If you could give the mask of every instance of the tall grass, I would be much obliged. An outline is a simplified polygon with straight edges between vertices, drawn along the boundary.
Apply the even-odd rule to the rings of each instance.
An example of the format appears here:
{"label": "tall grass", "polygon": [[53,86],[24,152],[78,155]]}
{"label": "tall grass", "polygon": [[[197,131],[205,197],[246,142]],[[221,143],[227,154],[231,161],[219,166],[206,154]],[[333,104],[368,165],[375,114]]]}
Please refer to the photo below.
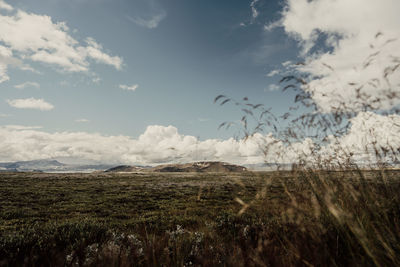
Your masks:
{"label": "tall grass", "polygon": [[[356,157],[360,151],[354,151],[341,143],[341,138],[349,132],[352,120],[362,112],[369,114],[375,113],[386,116],[399,114],[399,84],[393,85],[389,79],[399,71],[400,63],[398,58],[393,57],[391,64],[383,69],[381,77],[375,77],[365,83],[350,83],[346,85],[347,90],[353,90],[355,99],[350,103],[339,94],[335,98],[335,106],[328,111],[322,111],[315,99],[318,88],[311,88],[312,77],[296,73],[283,77],[280,81],[283,92],[292,89],[295,93],[294,103],[285,114],[278,116],[262,104],[252,104],[247,97],[240,101],[221,95],[216,97],[214,102],[223,105],[233,103],[242,109],[244,115],[239,123],[223,122],[220,127],[238,126],[246,140],[258,133],[271,133],[275,140],[259,145],[267,159],[276,159],[284,161],[289,156],[281,150],[297,151],[296,157],[291,157],[293,178],[290,182],[296,184],[297,192],[291,192],[286,180],[281,181],[291,202],[282,212],[287,223],[294,227],[294,232],[280,238],[281,245],[289,252],[287,258],[280,263],[291,265],[303,264],[308,265],[343,265],[399,266],[400,262],[400,227],[399,222],[400,209],[399,192],[395,181],[400,178],[400,172],[395,172],[389,176],[388,171],[399,159],[400,148],[394,142],[378,143],[376,134],[380,129],[366,129],[367,141],[362,152],[365,156],[363,161]],[[366,68],[375,62],[380,52],[376,52],[370,54],[361,68]],[[295,148],[306,139],[310,140],[309,145],[301,150]],[[363,90],[368,86],[373,87],[378,94],[370,94],[368,90]],[[334,67],[324,64],[331,72],[335,72]],[[272,149],[278,142],[282,150]],[[331,144],[335,144],[335,149],[326,149]],[[322,254],[313,254],[324,247]],[[371,181],[376,183],[373,187]]]}

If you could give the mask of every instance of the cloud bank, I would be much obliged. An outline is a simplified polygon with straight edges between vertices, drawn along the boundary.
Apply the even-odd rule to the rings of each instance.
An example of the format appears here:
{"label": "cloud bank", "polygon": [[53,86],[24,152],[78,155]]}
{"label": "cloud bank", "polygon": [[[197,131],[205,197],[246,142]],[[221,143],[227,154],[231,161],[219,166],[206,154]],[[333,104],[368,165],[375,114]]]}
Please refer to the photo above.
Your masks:
{"label": "cloud bank", "polygon": [[50,158],[69,158],[116,164],[154,164],[166,162],[183,162],[201,160],[222,160],[239,163],[263,162],[263,156],[260,152],[259,143],[272,138],[259,135],[245,142],[232,139],[224,140],[211,139],[203,141],[199,141],[196,137],[179,134],[176,128],[172,126],[155,126],[148,126],[146,131],[136,139],[126,136],[107,136],[82,132],[66,132],[48,133],[29,127],[4,126],[0,127],[0,161],[7,161],[28,160]]}
{"label": "cloud bank", "polygon": [[[152,125],[147,127],[144,133],[136,139],[126,136],[107,136],[84,132],[64,132],[48,133],[40,130],[36,127],[16,126],[0,126],[0,161],[12,161],[57,158],[65,158],[114,164],[156,164],[170,162],[186,162],[204,160],[212,160],[225,161],[240,164],[255,164],[267,162],[276,163],[290,163],[297,162],[299,158],[308,159],[311,163],[317,156],[311,152],[315,146],[309,138],[288,146],[271,135],[256,134],[245,141],[231,138],[226,140],[210,139],[202,141],[193,136],[180,134],[176,127]],[[394,115],[387,117],[368,112],[362,113],[353,119],[351,128],[348,134],[336,140],[332,138],[331,143],[321,149],[318,155],[324,159],[333,156],[338,159],[347,151],[351,150],[354,154],[354,160],[361,162],[372,162],[376,161],[374,148],[370,145],[375,144],[389,149],[389,145],[398,149],[400,145],[400,116]],[[269,150],[264,154],[266,146]]]}

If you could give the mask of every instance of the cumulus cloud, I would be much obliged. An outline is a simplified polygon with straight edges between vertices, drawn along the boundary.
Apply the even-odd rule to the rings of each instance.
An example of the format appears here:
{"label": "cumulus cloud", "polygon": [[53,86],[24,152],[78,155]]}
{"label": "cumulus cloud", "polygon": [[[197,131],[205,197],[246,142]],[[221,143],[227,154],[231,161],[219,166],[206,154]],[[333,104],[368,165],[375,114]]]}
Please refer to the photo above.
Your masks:
{"label": "cumulus cloud", "polygon": [[40,84],[39,84],[36,82],[26,82],[24,83],[15,85],[14,87],[18,89],[23,89],[29,87],[40,88]]}
{"label": "cumulus cloud", "polygon": [[351,119],[351,126],[348,133],[338,138],[332,136],[328,136],[329,144],[325,146],[318,152],[319,158],[333,164],[344,163],[350,157],[352,161],[363,166],[370,166],[379,162],[391,163],[395,163],[399,161],[400,145],[400,115],[394,115],[384,116],[371,112],[360,112],[357,116]]}
{"label": "cumulus cloud", "polygon": [[196,137],[179,134],[178,130],[172,126],[165,127],[156,125],[147,127],[146,131],[136,139],[126,136],[107,136],[82,132],[64,132],[48,133],[37,129],[11,126],[0,127],[0,161],[27,160],[49,158],[69,158],[109,163],[142,164],[154,164],[166,162],[183,162],[201,160],[222,160],[237,163],[259,163],[265,160],[259,147],[261,143],[269,140],[273,137],[266,137],[259,135],[255,136],[247,141],[231,139],[225,140],[212,139],[201,141]]}
{"label": "cumulus cloud", "polygon": [[[361,110],[362,106],[359,95],[366,95],[370,98],[361,100],[378,108],[390,108],[399,103],[399,98],[389,97],[391,92],[400,93],[400,72],[395,70],[399,68],[400,60],[400,21],[397,16],[400,9],[400,2],[396,0],[339,0],[335,1],[327,0],[287,0],[280,20],[272,26],[281,25],[287,34],[299,41],[303,50],[302,54],[306,64],[297,66],[297,70],[303,73],[311,74],[312,80],[307,88],[322,111],[328,112],[342,103],[348,108]],[[322,40],[327,49],[325,53],[319,49],[314,49]],[[380,102],[375,101],[379,98]]]}
{"label": "cumulus cloud", "polygon": [[[31,61],[43,63],[57,68],[58,70],[70,72],[89,72],[90,68],[90,60],[105,64],[111,65],[117,69],[121,69],[123,62],[122,58],[115,56],[111,56],[103,50],[102,46],[96,42],[93,38],[88,38],[83,42],[78,41],[71,36],[70,31],[65,22],[54,22],[50,16],[34,14],[19,10],[15,10],[9,14],[0,14],[0,82],[10,79],[7,75],[7,65],[11,64],[10,60],[13,59],[23,70],[31,68],[24,62]],[[12,7],[2,2],[3,3],[0,7]]]}
{"label": "cumulus cloud", "polygon": [[37,109],[42,111],[46,111],[54,109],[54,106],[51,104],[42,99],[28,98],[24,99],[21,99],[7,100],[7,103],[11,106],[15,108],[22,109]]}
{"label": "cumulus cloud", "polygon": [[[357,117],[353,119],[351,128],[348,134],[338,139],[332,139],[331,143],[324,147],[315,154],[314,148],[315,144],[308,138],[300,142],[293,143],[289,146],[270,135],[255,134],[246,140],[238,140],[231,138],[226,140],[210,139],[202,141],[193,136],[180,134],[174,126],[148,126],[144,133],[136,139],[126,136],[108,136],[84,132],[64,132],[48,133],[31,126],[0,126],[0,161],[30,160],[48,158],[67,158],[76,160],[91,161],[114,164],[155,164],[171,162],[186,162],[204,160],[212,160],[225,161],[240,164],[255,164],[267,162],[276,163],[294,163],[301,159],[308,159],[311,163],[318,155],[325,158],[336,154],[338,159],[346,151],[353,150],[354,159],[359,162],[364,162],[376,160],[374,149],[370,146],[376,141],[376,145],[388,147],[388,143],[395,147],[400,148],[400,116],[396,115],[387,117],[371,113],[362,113]],[[371,136],[370,133],[378,126],[385,131],[375,131]]]}
{"label": "cumulus cloud", "polygon": [[[400,152],[400,115],[381,115],[377,112],[390,109],[400,104],[400,47],[400,23],[397,12],[400,7],[400,2],[395,0],[383,0],[378,2],[373,0],[313,0],[285,0],[281,19],[264,27],[268,31],[281,26],[287,34],[299,42],[301,50],[299,56],[304,59],[304,64],[295,64],[290,61],[282,63],[284,70],[270,72],[267,76],[294,72],[304,77],[308,76],[308,84],[303,86],[304,90],[309,93],[322,113],[328,113],[336,110],[353,111],[354,117],[350,119],[351,126],[348,132],[339,137],[328,136],[328,144],[319,148],[310,138],[282,147],[283,158],[294,160],[302,158],[306,163],[315,163],[319,160],[334,163],[342,163],[349,158],[358,163],[364,164],[375,163],[379,161],[394,162],[398,161],[397,157]],[[365,112],[365,106],[374,112]],[[270,89],[276,89],[275,85],[270,85]],[[279,139],[275,146],[280,144]]]}
{"label": "cumulus cloud", "polygon": [[130,86],[128,85],[119,85],[120,88],[124,90],[130,91],[134,91],[140,86],[137,84],[135,84]]}
{"label": "cumulus cloud", "polygon": [[167,14],[165,11],[161,11],[161,12],[148,18],[138,17],[133,18],[129,16],[127,16],[128,20],[129,20],[140,26],[145,27],[151,29],[157,28],[161,21],[165,18]]}

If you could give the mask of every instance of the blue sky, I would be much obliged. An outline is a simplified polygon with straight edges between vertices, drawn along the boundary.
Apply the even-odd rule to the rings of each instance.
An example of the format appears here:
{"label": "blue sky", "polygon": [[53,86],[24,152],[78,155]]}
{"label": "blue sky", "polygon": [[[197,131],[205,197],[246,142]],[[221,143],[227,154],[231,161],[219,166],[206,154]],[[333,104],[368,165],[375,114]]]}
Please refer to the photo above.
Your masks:
{"label": "blue sky", "polygon": [[[239,99],[246,96],[255,102],[265,103],[280,112],[290,104],[292,97],[268,90],[268,86],[277,81],[277,77],[270,78],[266,76],[270,71],[279,67],[282,62],[295,58],[298,50],[296,43],[280,29],[269,32],[263,29],[264,25],[278,19],[282,3],[278,1],[259,1],[255,6],[259,14],[256,19],[252,17],[251,1],[164,1],[134,0],[65,1],[57,0],[21,1],[17,0],[8,3],[26,12],[51,16],[53,23],[66,22],[71,36],[80,42],[88,37],[94,38],[109,55],[122,57],[123,61],[122,70],[117,70],[111,66],[102,64],[91,64],[91,69],[101,80],[95,83],[88,74],[63,72],[42,63],[30,63],[40,74],[9,68],[10,80],[0,84],[3,99],[0,103],[0,113],[11,115],[0,119],[2,124],[42,125],[44,131],[84,131],[115,135],[121,134],[135,137],[144,132],[148,125],[174,125],[181,133],[208,138],[225,138],[232,135],[232,131],[218,130],[218,125],[225,120],[238,120],[241,116],[240,111],[232,107],[219,107],[212,102],[219,93]],[[54,109],[46,112],[35,110],[17,109],[10,107],[4,99],[26,98],[28,97],[40,98],[54,105]],[[27,82],[39,83],[40,88],[15,89],[14,86]],[[126,91],[119,89],[119,84],[139,86],[135,91]],[[161,17],[159,22],[151,26],[138,23],[140,19],[148,23],[157,16]],[[87,123],[78,123],[77,119],[87,119]]]}
{"label": "blue sky", "polygon": [[[387,111],[400,105],[400,72],[393,71],[387,78],[383,75],[388,69],[396,70],[400,60],[400,20],[398,14],[400,4],[398,0],[351,0],[275,0],[219,0],[130,0],[0,0],[0,161],[44,159],[60,159],[64,161],[127,164],[150,164],[204,160],[222,160],[234,163],[293,162],[301,155],[308,155],[313,142],[308,137],[297,141],[289,149],[285,142],[267,132],[257,134],[246,140],[232,138],[236,130],[217,130],[223,121],[239,121],[243,112],[233,105],[221,106],[213,103],[214,98],[221,94],[237,99],[248,97],[252,103],[262,103],[278,115],[285,113],[293,103],[294,94],[277,90],[277,83],[282,76],[290,72],[309,76],[308,83],[302,89],[311,95],[318,112],[329,114],[338,108],[354,112],[351,128],[340,139],[323,147],[320,152],[326,156],[337,152],[337,146],[344,146],[360,159],[371,157],[365,149],[370,129],[386,127],[375,136],[384,147],[391,140],[400,140],[400,118],[397,114],[385,115],[365,112],[361,105],[370,104],[373,110]],[[361,104],[356,90],[361,84],[363,93],[370,96]],[[271,155],[265,155],[262,149],[272,144]],[[301,60],[305,65],[294,64]],[[380,97],[380,102],[372,101]]]}

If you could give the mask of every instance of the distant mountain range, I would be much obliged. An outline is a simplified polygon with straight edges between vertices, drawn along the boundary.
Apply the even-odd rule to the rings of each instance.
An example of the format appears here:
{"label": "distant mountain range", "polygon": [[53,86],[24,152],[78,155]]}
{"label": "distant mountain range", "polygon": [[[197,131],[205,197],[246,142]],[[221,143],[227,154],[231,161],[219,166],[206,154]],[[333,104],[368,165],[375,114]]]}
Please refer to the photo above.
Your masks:
{"label": "distant mountain range", "polygon": [[291,170],[294,164],[290,163],[270,163],[248,164],[243,165],[243,166],[231,164],[230,163],[215,161],[202,161],[198,162],[179,164],[171,164],[159,165],[154,167],[148,166],[138,166],[122,165],[111,168],[105,171],[108,172],[140,172],[144,171],[163,172],[231,172],[254,171],[266,171],[287,170]]}
{"label": "distant mountain range", "polygon": [[154,167],[140,166],[131,166],[123,165],[119,166],[106,170],[106,172],[144,172],[142,171],[149,172],[242,172],[247,171],[247,168],[242,166],[227,163],[223,162],[211,161],[201,161],[203,162],[198,162],[179,164],[171,164],[159,165]]}
{"label": "distant mountain range", "polygon": [[24,161],[4,163],[0,163],[0,172],[35,172],[58,173],[88,173],[96,171],[115,172],[240,172],[247,171],[247,168],[242,166],[222,162],[208,161],[180,164],[173,164],[159,165],[154,167],[150,166],[137,166],[121,165],[119,166],[102,164],[96,165],[65,164],[55,160],[34,160],[32,161]]}
{"label": "distant mountain range", "polygon": [[65,164],[60,162],[56,160],[34,160],[32,161],[23,161],[4,163],[0,163],[0,171],[5,172],[38,172],[61,173],[66,173],[70,172],[73,173],[77,172],[88,173],[95,171],[104,171],[116,165],[99,164],[97,165],[95,164],[91,165]]}
{"label": "distant mountain range", "polygon": [[[293,168],[293,164],[289,163],[271,163],[247,164],[242,166],[218,161],[207,161],[179,164],[168,164],[155,166],[127,165],[123,165],[117,166],[109,164],[68,164],[62,163],[56,160],[34,160],[32,161],[24,161],[0,163],[0,172],[34,172],[57,173],[89,173],[98,171],[101,172],[155,172],[232,172],[255,171],[291,170]],[[393,163],[388,163],[387,167],[392,168],[400,168],[400,164],[398,161]],[[364,166],[360,163],[359,167],[368,169],[378,167],[370,164]]]}

